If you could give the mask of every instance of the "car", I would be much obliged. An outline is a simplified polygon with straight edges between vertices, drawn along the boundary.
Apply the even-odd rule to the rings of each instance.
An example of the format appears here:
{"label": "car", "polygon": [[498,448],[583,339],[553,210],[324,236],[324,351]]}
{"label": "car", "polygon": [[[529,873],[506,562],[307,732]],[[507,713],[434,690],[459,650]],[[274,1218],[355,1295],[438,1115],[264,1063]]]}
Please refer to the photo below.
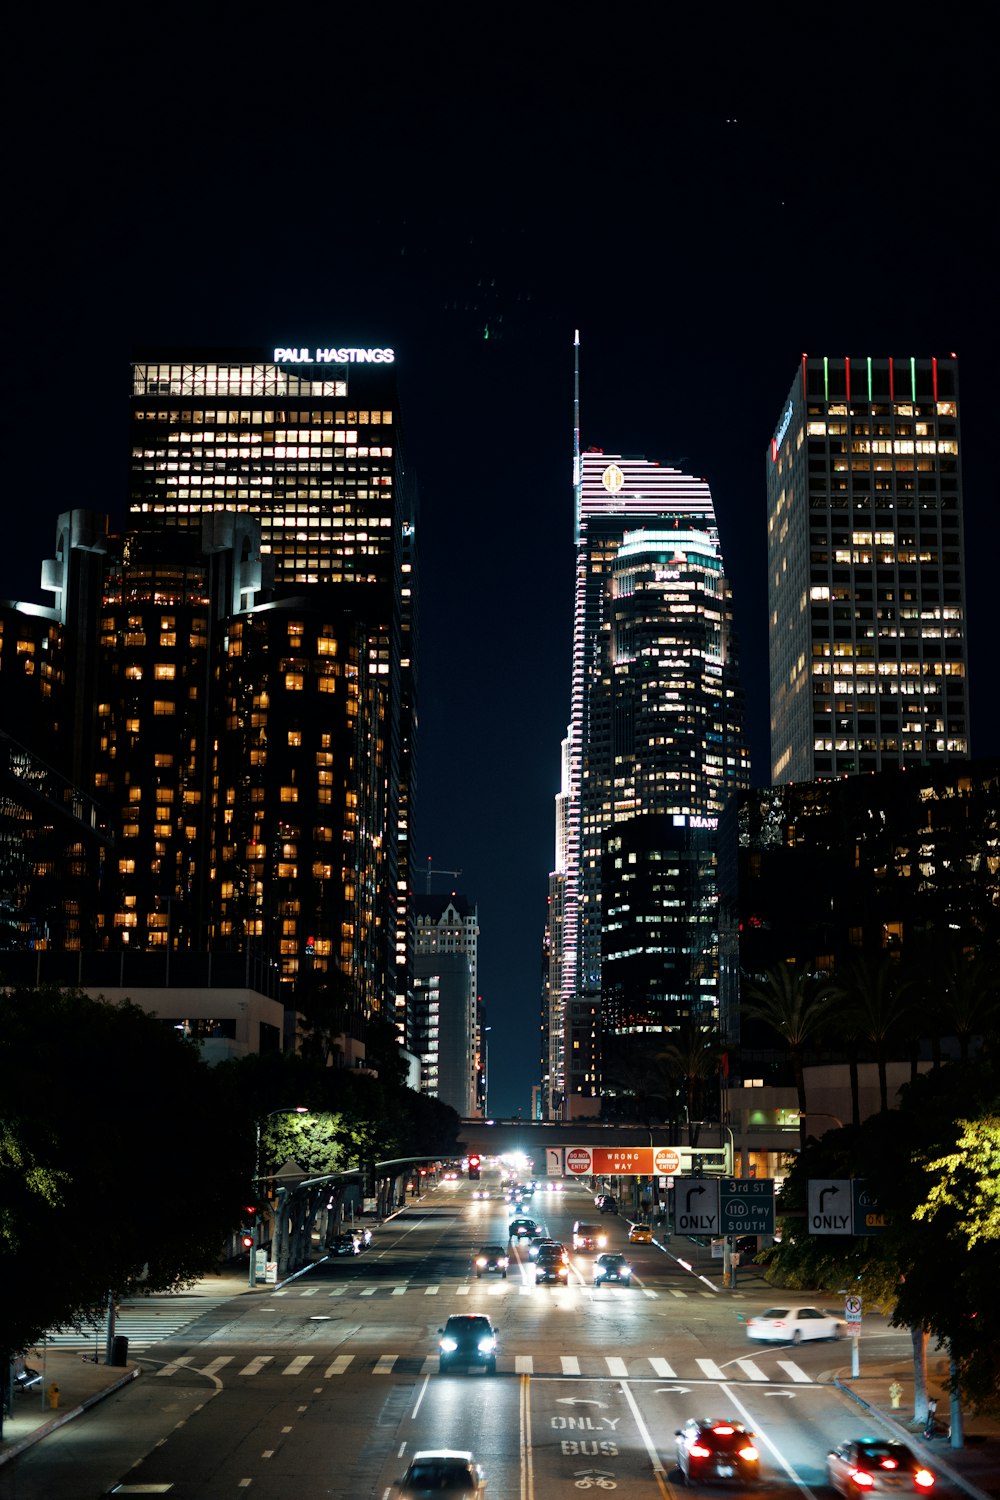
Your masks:
{"label": "car", "polygon": [[359,1254],[362,1248],[359,1236],[352,1232],[343,1232],[334,1237],[330,1244],[330,1253],[335,1256],[354,1256]]}
{"label": "car", "polygon": [[536,1260],[540,1248],[545,1245],[549,1245],[558,1243],[548,1234],[547,1230],[543,1231],[540,1230],[529,1237],[527,1245],[529,1260]]}
{"label": "car", "polygon": [[497,1335],[490,1318],[482,1314],[456,1314],[449,1317],[444,1327],[439,1329],[439,1371],[443,1373],[454,1366],[483,1365],[488,1373],[495,1374],[497,1366]]}
{"label": "car", "polygon": [[594,1201],[596,1206],[601,1213],[618,1214],[618,1205],[616,1199],[610,1194],[603,1193],[596,1196]]}
{"label": "car", "polygon": [[686,1482],[732,1481],[740,1485],[755,1482],[759,1476],[759,1455],[753,1432],[740,1423],[726,1419],[703,1419],[688,1419],[676,1433],[677,1466]]}
{"label": "car", "polygon": [[539,1231],[535,1219],[524,1217],[516,1217],[509,1222],[509,1239],[528,1238]]}
{"label": "car", "polygon": [[747,1332],[749,1340],[756,1341],[801,1343],[808,1340],[838,1340],[847,1333],[847,1322],[837,1314],[824,1311],[813,1306],[792,1305],[772,1308],[747,1320]]}
{"label": "car", "polygon": [[828,1484],[840,1494],[849,1496],[908,1493],[928,1493],[935,1485],[935,1476],[909,1447],[900,1441],[873,1437],[865,1437],[844,1442],[827,1454],[826,1468]]}
{"label": "car", "polygon": [[447,1183],[455,1183],[457,1184],[460,1179],[459,1171],[454,1170],[446,1170],[443,1174],[443,1181]]}
{"label": "car", "polygon": [[605,1250],[609,1242],[609,1237],[604,1229],[592,1224],[582,1221],[576,1221],[573,1226],[573,1249],[578,1250]]}
{"label": "car", "polygon": [[562,1245],[557,1243],[541,1247],[535,1261],[535,1284],[549,1283],[568,1284],[569,1270],[567,1253]]}
{"label": "car", "polygon": [[627,1285],[631,1284],[632,1267],[624,1255],[619,1253],[606,1252],[597,1256],[593,1264],[593,1280],[595,1286],[614,1282]]}
{"label": "car", "polygon": [[363,1250],[369,1247],[372,1241],[372,1230],[366,1226],[355,1226],[351,1231],[359,1241],[359,1249]]}
{"label": "car", "polygon": [[479,1200],[487,1200],[491,1198],[491,1193],[489,1189],[484,1189],[480,1188],[473,1191],[472,1198]]}
{"label": "car", "polygon": [[477,1279],[487,1272],[498,1272],[502,1278],[506,1280],[509,1263],[509,1258],[504,1247],[497,1244],[482,1245],[474,1257]]}
{"label": "car", "polygon": [[468,1451],[443,1449],[439,1450],[423,1450],[415,1452],[405,1473],[395,1486],[397,1494],[411,1500],[422,1500],[443,1495],[449,1500],[470,1500],[481,1495],[487,1484],[482,1468]]}
{"label": "car", "polygon": [[630,1244],[641,1243],[652,1243],[653,1238],[652,1229],[649,1224],[637,1222],[630,1225],[628,1232],[628,1241]]}

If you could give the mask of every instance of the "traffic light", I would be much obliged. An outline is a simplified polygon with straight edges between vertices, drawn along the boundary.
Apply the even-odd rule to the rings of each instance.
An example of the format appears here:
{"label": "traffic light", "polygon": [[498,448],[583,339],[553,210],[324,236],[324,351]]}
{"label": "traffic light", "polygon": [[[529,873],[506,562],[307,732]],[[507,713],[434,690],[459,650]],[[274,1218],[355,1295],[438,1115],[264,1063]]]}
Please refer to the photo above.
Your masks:
{"label": "traffic light", "polygon": [[480,1180],[480,1168],[481,1160],[479,1155],[473,1154],[469,1156],[468,1174],[469,1180]]}
{"label": "traffic light", "polygon": [[240,1243],[243,1250],[253,1250],[255,1242],[255,1231],[251,1228],[240,1230]]}

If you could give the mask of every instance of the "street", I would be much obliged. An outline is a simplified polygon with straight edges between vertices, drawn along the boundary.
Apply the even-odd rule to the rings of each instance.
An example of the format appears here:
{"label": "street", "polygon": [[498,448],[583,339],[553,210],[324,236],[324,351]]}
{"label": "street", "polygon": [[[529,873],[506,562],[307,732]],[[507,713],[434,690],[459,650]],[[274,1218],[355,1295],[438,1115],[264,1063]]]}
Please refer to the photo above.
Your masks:
{"label": "street", "polygon": [[[753,1276],[730,1294],[678,1263],[686,1242],[627,1246],[625,1221],[601,1217],[614,1249],[626,1251],[637,1272],[632,1287],[592,1287],[590,1254],[572,1254],[569,1286],[536,1286],[526,1249],[512,1248],[509,1276],[476,1278],[471,1259],[480,1244],[506,1239],[508,1208],[498,1197],[478,1203],[465,1181],[440,1187],[380,1229],[363,1255],[325,1262],[289,1284],[233,1298],[142,1352],[143,1376],[0,1471],[3,1500],[89,1500],[122,1485],[121,1494],[169,1494],[173,1500],[216,1500],[250,1491],[265,1500],[355,1496],[383,1500],[418,1448],[470,1448],[488,1474],[487,1496],[534,1500],[584,1490],[616,1490],[622,1497],[671,1495],[680,1487],[674,1467],[675,1431],[688,1416],[730,1417],[755,1429],[761,1456],[761,1495],[826,1494],[824,1455],[834,1444],[868,1429],[862,1412],[829,1384],[833,1374],[850,1366],[848,1343],[750,1344],[742,1320],[781,1298]],[[488,1313],[499,1332],[498,1370],[438,1373],[437,1331],[450,1313]],[[596,1218],[590,1194],[574,1182],[562,1192],[538,1191],[525,1211],[566,1242],[575,1217]],[[896,1350],[906,1338],[877,1319],[866,1320],[861,1349]],[[935,1493],[953,1493],[942,1479]]]}

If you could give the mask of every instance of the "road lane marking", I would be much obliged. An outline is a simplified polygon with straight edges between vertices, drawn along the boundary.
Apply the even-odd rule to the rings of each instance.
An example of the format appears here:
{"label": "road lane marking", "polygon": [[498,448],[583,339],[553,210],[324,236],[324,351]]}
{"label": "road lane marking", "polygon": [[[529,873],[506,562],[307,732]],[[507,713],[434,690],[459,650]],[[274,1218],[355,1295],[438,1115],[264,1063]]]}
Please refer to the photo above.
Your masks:
{"label": "road lane marking", "polygon": [[813,1384],[812,1377],[805,1373],[801,1368],[791,1361],[779,1360],[776,1362],[789,1376],[794,1382]]}
{"label": "road lane marking", "polygon": [[656,1299],[660,1295],[656,1291],[643,1287],[642,1289],[644,1297]]}
{"label": "road lane marking", "polygon": [[531,1440],[530,1372],[525,1372],[520,1384],[519,1420],[520,1476],[520,1500],[534,1500],[533,1461],[533,1452]]}
{"label": "road lane marking", "polygon": [[157,1372],[158,1376],[170,1375],[192,1364],[193,1356],[183,1356],[165,1365]]}
{"label": "road lane marking", "polygon": [[380,1356],[372,1372],[376,1375],[386,1375],[391,1374],[398,1355],[394,1354],[388,1354]]}
{"label": "road lane marking", "polygon": [[666,1496],[669,1492],[665,1489],[664,1482],[665,1471],[664,1466],[660,1459],[656,1446],[644,1422],[634,1397],[627,1382],[622,1385],[622,1392],[630,1406],[635,1423],[650,1460],[654,1475],[662,1495]]}
{"label": "road lane marking", "polygon": [[213,1375],[226,1365],[232,1362],[233,1356],[221,1356],[213,1360],[207,1365],[202,1367],[198,1367],[199,1371],[202,1375],[209,1376]]}
{"label": "road lane marking", "polygon": [[374,1287],[362,1289],[359,1295],[365,1297],[369,1297],[374,1295],[379,1288]]}
{"label": "road lane marking", "polygon": [[282,1372],[285,1375],[295,1375],[301,1373],[312,1360],[312,1355],[304,1355],[293,1358]]}
{"label": "road lane marking", "polygon": [[457,1287],[456,1292],[458,1296],[469,1295],[471,1288],[467,1285],[464,1285]]}
{"label": "road lane marking", "polygon": [[238,1372],[242,1376],[250,1376],[255,1375],[261,1371],[265,1365],[271,1362],[272,1356],[257,1356]]}
{"label": "road lane marking", "polygon": [[714,1380],[724,1381],[726,1377],[715,1361],[703,1358],[697,1358],[695,1362],[708,1378]]}
{"label": "road lane marking", "polygon": [[515,1358],[515,1373],[525,1375],[531,1375],[533,1372],[533,1357],[529,1355],[517,1355]]}
{"label": "road lane marking", "polygon": [[673,1379],[677,1378],[675,1372],[669,1363],[665,1359],[659,1358],[650,1358],[649,1362],[655,1372],[660,1378]]}
{"label": "road lane marking", "polygon": [[578,1358],[570,1356],[560,1356],[563,1375],[579,1375],[581,1372]]}
{"label": "road lane marking", "polygon": [[324,1373],[325,1378],[343,1374],[352,1362],[354,1357],[353,1355],[338,1355]]}
{"label": "road lane marking", "polygon": [[735,1362],[740,1369],[754,1381],[768,1381],[769,1377],[757,1366],[755,1362],[749,1359],[737,1359]]}
{"label": "road lane marking", "polygon": [[607,1357],[606,1355],[605,1360],[610,1375],[625,1379],[628,1377],[628,1368],[625,1360],[619,1357]]}
{"label": "road lane marking", "polygon": [[814,1491],[803,1481],[797,1475],[794,1468],[779,1450],[775,1444],[753,1419],[745,1407],[734,1393],[730,1384],[723,1383],[720,1388],[740,1413],[748,1428],[754,1431],[757,1442],[765,1444],[780,1465],[802,1493],[814,1500]]}
{"label": "road lane marking", "polygon": [[440,1288],[438,1285],[425,1287],[424,1296],[438,1295]]}

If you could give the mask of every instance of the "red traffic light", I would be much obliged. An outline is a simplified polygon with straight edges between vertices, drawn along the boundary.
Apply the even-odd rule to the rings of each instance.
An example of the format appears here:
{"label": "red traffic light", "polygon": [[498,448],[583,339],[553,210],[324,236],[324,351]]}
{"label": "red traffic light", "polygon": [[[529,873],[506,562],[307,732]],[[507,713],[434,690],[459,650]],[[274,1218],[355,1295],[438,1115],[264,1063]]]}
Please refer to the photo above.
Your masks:
{"label": "red traffic light", "polygon": [[480,1156],[475,1154],[469,1156],[469,1163],[470,1167],[476,1167],[480,1166]]}
{"label": "red traffic light", "polygon": [[240,1240],[241,1246],[245,1251],[254,1248],[255,1238],[254,1230],[242,1230],[240,1234]]}

